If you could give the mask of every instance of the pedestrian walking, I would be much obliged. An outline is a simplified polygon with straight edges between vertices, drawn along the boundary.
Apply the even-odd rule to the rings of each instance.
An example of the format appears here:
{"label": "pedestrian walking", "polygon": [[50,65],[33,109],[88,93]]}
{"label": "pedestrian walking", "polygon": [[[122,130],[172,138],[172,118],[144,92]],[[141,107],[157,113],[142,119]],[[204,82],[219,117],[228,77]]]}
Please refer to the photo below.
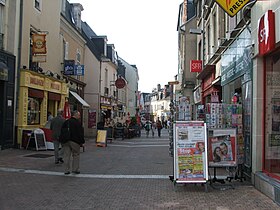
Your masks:
{"label": "pedestrian walking", "polygon": [[57,113],[57,116],[52,119],[50,124],[50,128],[52,131],[52,139],[54,147],[54,150],[55,164],[63,163],[64,162],[62,156],[63,158],[63,147],[60,151],[60,144],[59,139],[61,131],[62,126],[65,121],[66,120],[62,117],[63,113],[63,110],[61,109],[59,109]]}
{"label": "pedestrian walking", "polygon": [[147,120],[144,126],[144,127],[146,131],[146,137],[148,138],[150,130],[152,129],[152,125],[151,125],[150,121]]}
{"label": "pedestrian walking", "polygon": [[158,116],[156,123],[156,125],[158,133],[158,137],[161,137],[161,134],[162,124]]}
{"label": "pedestrian walking", "polygon": [[72,157],[72,173],[76,174],[80,174],[79,162],[80,160],[80,146],[81,146],[85,143],[84,136],[84,130],[81,124],[80,119],[80,112],[76,110],[73,113],[71,118],[65,121],[62,127],[63,130],[69,130],[69,140],[62,144],[64,151],[64,155],[65,169],[64,174],[66,175],[70,174],[71,164],[71,155]]}

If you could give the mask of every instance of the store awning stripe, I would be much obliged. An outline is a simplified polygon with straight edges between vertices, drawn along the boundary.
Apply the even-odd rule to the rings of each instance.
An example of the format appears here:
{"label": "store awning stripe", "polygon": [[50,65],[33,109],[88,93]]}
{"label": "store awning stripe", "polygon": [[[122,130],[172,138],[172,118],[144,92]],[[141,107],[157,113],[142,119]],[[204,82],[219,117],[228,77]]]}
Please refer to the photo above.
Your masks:
{"label": "store awning stripe", "polygon": [[90,106],[88,103],[75,92],[71,91],[69,91],[83,106],[84,107],[89,108]]}

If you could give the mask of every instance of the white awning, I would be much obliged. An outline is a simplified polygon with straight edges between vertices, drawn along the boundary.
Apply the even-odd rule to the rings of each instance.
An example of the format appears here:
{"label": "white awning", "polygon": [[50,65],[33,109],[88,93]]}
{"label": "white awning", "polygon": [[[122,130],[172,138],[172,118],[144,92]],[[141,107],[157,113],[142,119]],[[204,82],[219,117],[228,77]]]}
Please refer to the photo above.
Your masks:
{"label": "white awning", "polygon": [[90,106],[84,99],[79,96],[76,92],[70,91],[71,94],[82,104],[84,108],[89,108]]}

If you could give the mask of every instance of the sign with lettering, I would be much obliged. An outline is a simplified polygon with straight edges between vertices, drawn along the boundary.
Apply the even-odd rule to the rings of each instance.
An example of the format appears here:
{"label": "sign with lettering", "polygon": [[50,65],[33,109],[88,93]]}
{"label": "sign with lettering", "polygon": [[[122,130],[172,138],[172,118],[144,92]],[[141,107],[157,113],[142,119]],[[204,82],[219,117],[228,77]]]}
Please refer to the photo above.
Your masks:
{"label": "sign with lettering", "polygon": [[228,15],[232,17],[236,15],[250,0],[215,0],[220,6]]}
{"label": "sign with lettering", "polygon": [[75,75],[80,76],[84,76],[84,65],[75,65],[74,74]]}
{"label": "sign with lettering", "polygon": [[181,183],[203,183],[207,182],[208,178],[208,168],[207,151],[208,153],[207,144],[207,139],[206,124],[202,121],[176,121],[174,125],[174,181]]}
{"label": "sign with lettering", "polygon": [[74,75],[75,65],[75,61],[73,60],[64,60],[64,75]]}
{"label": "sign with lettering", "polygon": [[259,51],[259,55],[264,55],[269,52],[275,48],[275,14],[272,10],[268,10],[259,20],[258,31],[258,39]]}
{"label": "sign with lettering", "polygon": [[190,72],[201,72],[202,70],[202,60],[190,60]]}
{"label": "sign with lettering", "polygon": [[243,78],[242,82],[250,80],[252,68],[251,50],[250,45],[251,47],[251,41],[248,36],[249,36],[249,32],[245,29],[240,35],[223,54],[221,60],[221,86],[223,86],[229,83],[239,77],[243,77]]}

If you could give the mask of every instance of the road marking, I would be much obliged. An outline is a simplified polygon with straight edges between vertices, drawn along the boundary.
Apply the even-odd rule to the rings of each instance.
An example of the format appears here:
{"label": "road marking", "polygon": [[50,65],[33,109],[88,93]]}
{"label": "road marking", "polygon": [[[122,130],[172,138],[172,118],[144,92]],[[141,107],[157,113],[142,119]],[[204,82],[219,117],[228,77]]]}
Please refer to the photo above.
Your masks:
{"label": "road marking", "polygon": [[84,178],[96,178],[101,179],[99,178],[106,179],[169,179],[169,175],[118,175],[98,174],[77,174],[79,175],[74,174],[64,175],[64,173],[62,172],[46,171],[34,170],[26,169],[22,169],[10,168],[0,167],[0,171],[5,172],[23,173],[28,174],[38,174],[43,175],[62,176],[66,176]]}

